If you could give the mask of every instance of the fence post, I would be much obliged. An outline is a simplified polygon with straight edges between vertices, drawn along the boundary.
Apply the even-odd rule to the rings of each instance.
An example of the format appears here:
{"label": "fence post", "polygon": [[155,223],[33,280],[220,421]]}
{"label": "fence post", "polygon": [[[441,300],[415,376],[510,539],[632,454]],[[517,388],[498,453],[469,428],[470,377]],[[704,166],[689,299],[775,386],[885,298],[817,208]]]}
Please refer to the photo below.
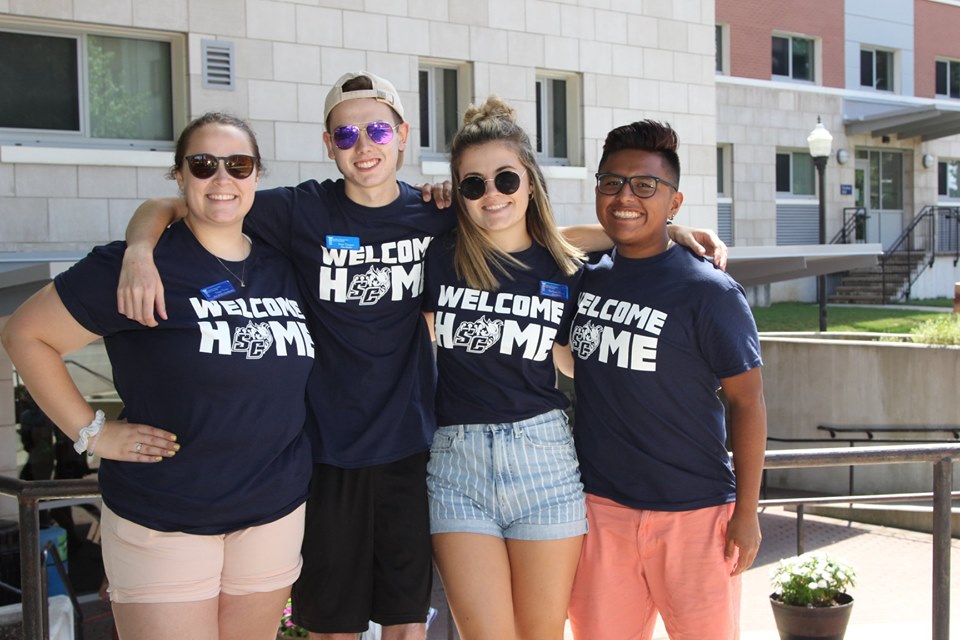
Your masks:
{"label": "fence post", "polygon": [[953,312],[956,314],[960,314],[960,282],[956,282],[954,286],[954,301]]}
{"label": "fence post", "polygon": [[950,633],[950,599],[951,513],[952,501],[951,497],[953,469],[952,460],[947,457],[934,463],[933,491],[933,539],[932,634],[933,640],[948,640]]}
{"label": "fence post", "polygon": [[22,599],[22,622],[23,638],[30,640],[47,640],[48,631],[45,632],[44,618],[45,594],[43,588],[42,577],[45,577],[46,567],[41,564],[41,558],[39,538],[39,499],[25,497],[21,495],[19,499],[20,521],[20,556]]}
{"label": "fence post", "polygon": [[801,503],[797,505],[796,512],[796,533],[797,537],[796,552],[798,556],[803,554],[805,550],[805,542],[804,519],[805,505]]}

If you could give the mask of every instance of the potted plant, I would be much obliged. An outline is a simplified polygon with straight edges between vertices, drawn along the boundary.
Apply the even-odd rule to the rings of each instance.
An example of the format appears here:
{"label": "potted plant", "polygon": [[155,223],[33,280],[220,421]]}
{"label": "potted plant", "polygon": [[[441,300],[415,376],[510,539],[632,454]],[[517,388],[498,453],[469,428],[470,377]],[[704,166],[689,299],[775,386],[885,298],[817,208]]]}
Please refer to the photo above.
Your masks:
{"label": "potted plant", "polygon": [[850,566],[824,553],[812,552],[781,560],[774,570],[771,581],[774,589],[770,599],[781,640],[796,640],[803,638],[839,640],[843,638],[852,608],[853,599],[845,590],[855,584],[855,572]]}

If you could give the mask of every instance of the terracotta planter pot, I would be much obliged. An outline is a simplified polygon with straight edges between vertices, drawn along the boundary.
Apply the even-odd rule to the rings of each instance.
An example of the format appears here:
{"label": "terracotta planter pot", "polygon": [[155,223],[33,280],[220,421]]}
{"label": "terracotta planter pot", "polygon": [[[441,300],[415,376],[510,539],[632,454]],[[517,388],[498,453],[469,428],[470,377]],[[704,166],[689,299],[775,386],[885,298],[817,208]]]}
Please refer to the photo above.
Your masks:
{"label": "terracotta planter pot", "polygon": [[841,604],[831,607],[805,607],[784,604],[771,596],[770,601],[781,640],[842,640],[844,636],[852,609],[853,598],[846,594],[840,594],[837,599]]}

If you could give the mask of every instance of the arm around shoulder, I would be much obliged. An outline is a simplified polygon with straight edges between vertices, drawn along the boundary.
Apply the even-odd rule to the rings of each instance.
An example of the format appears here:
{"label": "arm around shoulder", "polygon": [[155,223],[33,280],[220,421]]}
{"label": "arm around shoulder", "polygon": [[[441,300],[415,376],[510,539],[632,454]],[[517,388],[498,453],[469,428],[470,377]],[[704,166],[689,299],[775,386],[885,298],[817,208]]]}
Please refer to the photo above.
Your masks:
{"label": "arm around shoulder", "polygon": [[713,257],[713,262],[716,267],[725,271],[727,263],[728,251],[727,245],[721,240],[713,230],[694,228],[678,224],[670,224],[667,228],[668,236],[675,242],[691,249],[698,255],[702,256],[707,255]]}
{"label": "arm around shoulder", "polygon": [[127,248],[124,257],[118,285],[117,302],[119,313],[146,326],[157,326],[154,310],[159,317],[166,319],[166,314],[163,285],[153,259],[153,251],[165,229],[175,221],[184,217],[187,211],[184,198],[150,199],[140,205],[129,222],[126,233]]}

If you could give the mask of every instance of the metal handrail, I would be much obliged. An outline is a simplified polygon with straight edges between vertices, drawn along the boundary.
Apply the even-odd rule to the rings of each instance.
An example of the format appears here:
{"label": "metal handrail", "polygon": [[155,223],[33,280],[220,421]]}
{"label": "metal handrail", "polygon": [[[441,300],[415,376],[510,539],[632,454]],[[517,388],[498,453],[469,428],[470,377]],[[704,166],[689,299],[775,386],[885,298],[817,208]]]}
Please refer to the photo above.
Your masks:
{"label": "metal handrail", "polygon": [[[951,513],[953,461],[960,459],[960,444],[932,444],[851,448],[797,449],[769,451],[765,454],[764,469],[775,469],[923,462],[933,463],[933,559],[932,640],[948,640],[949,634]],[[97,497],[100,493],[95,479],[26,481],[0,476],[0,494],[15,496],[19,501],[21,576],[23,591],[23,637],[27,640],[48,640],[43,630],[43,618],[46,603],[40,578],[46,574],[41,570],[39,540],[39,501],[62,498]],[[824,499],[811,497],[798,500],[814,503]],[[849,502],[853,496],[836,498],[842,502]],[[760,504],[774,504],[778,501],[764,501]]]}
{"label": "metal handrail", "polygon": [[112,387],[115,385],[114,380],[73,359],[64,359],[64,363],[68,365],[72,365],[101,380],[107,383]]}
{"label": "metal handrail", "polygon": [[864,223],[869,216],[866,207],[845,207],[842,211],[843,220],[841,228],[830,241],[830,244],[849,244],[851,239],[856,240],[856,231],[859,224]]}
{"label": "metal handrail", "polygon": [[933,444],[929,445],[915,445],[850,448],[800,449],[770,451],[766,453],[764,469],[798,468],[918,462],[933,462],[933,559],[932,612],[932,640],[949,640],[950,594],[951,513],[953,461],[960,458],[960,444]]}
{"label": "metal handrail", "polygon": [[[898,294],[896,299],[902,298],[909,300],[911,288],[923,271],[933,266],[937,251],[937,244],[936,240],[938,215],[951,215],[956,213],[956,207],[943,207],[936,205],[926,205],[920,211],[903,230],[897,238],[880,258],[881,274],[881,298],[886,301],[886,289],[887,263],[897,254],[905,254],[907,258],[907,264],[912,266],[914,253],[923,253],[924,259],[919,270],[908,274],[903,292]],[[915,248],[915,232],[922,222],[928,222],[928,238],[926,248]]]}
{"label": "metal handrail", "polygon": [[22,627],[24,640],[49,640],[49,630],[45,628],[47,602],[45,596],[45,586],[42,582],[46,575],[41,559],[39,524],[39,501],[68,498],[97,498],[100,494],[98,483],[95,479],[49,480],[26,481],[0,475],[0,494],[14,497],[18,500],[19,512],[21,584],[22,596]]}

